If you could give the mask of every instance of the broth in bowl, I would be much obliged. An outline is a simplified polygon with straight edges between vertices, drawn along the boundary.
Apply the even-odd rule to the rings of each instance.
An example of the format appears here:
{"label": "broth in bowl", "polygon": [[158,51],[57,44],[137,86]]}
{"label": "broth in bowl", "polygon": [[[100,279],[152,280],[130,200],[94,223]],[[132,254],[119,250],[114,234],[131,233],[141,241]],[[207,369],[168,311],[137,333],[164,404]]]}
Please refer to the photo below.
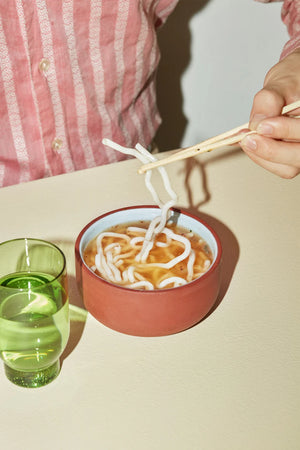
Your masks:
{"label": "broth in bowl", "polygon": [[146,234],[151,222],[140,221],[133,223],[116,225],[104,231],[89,242],[83,253],[83,259],[87,266],[99,276],[118,285],[134,289],[151,290],[168,288],[181,286],[198,278],[206,272],[211,265],[213,258],[212,252],[207,242],[191,230],[172,223],[167,223],[160,233],[156,234],[154,240],[150,242],[150,249],[143,257],[143,248],[146,242]]}

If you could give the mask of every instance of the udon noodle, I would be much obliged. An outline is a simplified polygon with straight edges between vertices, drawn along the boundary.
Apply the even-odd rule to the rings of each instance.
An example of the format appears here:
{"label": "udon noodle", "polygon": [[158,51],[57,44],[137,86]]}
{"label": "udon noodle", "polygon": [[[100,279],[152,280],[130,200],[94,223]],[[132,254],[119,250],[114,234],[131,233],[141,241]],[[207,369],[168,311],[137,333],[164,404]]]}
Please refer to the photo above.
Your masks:
{"label": "udon noodle", "polygon": [[[166,191],[171,198],[164,203],[158,196],[151,182],[152,171],[147,171],[145,175],[145,183],[155,202],[160,208],[160,214],[149,223],[127,224],[121,224],[100,233],[93,241],[89,243],[84,253],[84,260],[89,267],[104,279],[129,288],[146,290],[161,289],[181,286],[197,278],[207,271],[212,261],[212,254],[206,242],[192,232],[168,223],[171,213],[170,209],[176,204],[177,196],[171,185],[165,167],[158,167]],[[134,149],[123,147],[107,139],[103,139],[104,144],[118,151],[136,157],[144,164],[157,159],[138,143]]]}

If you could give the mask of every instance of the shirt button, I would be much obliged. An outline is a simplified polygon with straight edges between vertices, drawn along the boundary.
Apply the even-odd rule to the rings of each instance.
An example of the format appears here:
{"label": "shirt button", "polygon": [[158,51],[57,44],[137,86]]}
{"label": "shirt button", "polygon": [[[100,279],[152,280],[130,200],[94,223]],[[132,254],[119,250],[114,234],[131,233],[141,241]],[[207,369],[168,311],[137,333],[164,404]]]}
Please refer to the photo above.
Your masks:
{"label": "shirt button", "polygon": [[52,143],[52,148],[55,152],[59,153],[63,144],[63,141],[61,139],[57,138],[55,138]]}
{"label": "shirt button", "polygon": [[44,58],[40,61],[39,66],[40,71],[44,73],[47,72],[50,66],[50,61],[46,58]]}

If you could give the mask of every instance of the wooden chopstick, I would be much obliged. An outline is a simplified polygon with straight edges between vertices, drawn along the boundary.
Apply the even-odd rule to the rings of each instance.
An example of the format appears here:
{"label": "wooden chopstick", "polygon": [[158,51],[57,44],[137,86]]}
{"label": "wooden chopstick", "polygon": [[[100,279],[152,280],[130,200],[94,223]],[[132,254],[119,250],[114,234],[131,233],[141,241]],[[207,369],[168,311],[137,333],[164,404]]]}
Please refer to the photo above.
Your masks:
{"label": "wooden chopstick", "polygon": [[[234,144],[240,142],[245,136],[257,133],[254,131],[248,131],[240,132],[249,128],[249,123],[240,126],[190,147],[181,150],[170,156],[157,161],[142,165],[138,170],[140,174],[157,167],[166,165],[173,162],[195,156],[199,154],[205,153],[218,148]],[[300,107],[300,100],[299,100],[286,106],[282,109],[282,115],[286,114]]]}

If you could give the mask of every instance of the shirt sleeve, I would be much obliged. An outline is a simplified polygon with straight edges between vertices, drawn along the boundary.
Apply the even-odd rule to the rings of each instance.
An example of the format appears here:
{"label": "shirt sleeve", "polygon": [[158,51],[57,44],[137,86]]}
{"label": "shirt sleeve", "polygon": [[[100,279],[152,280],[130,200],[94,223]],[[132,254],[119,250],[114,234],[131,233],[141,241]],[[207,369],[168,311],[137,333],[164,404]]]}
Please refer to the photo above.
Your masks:
{"label": "shirt sleeve", "polygon": [[178,4],[179,0],[160,0],[157,4],[156,8],[155,9],[155,24],[157,28],[164,24],[166,21],[168,17]]}
{"label": "shirt sleeve", "polygon": [[286,26],[290,37],[290,40],[286,43],[284,47],[281,55],[281,59],[283,58],[295,50],[295,49],[300,47],[300,0],[285,0],[282,9],[282,14],[281,12],[282,19]]}
{"label": "shirt sleeve", "polygon": [[281,54],[280,59],[282,59],[295,50],[295,49],[300,47],[300,0],[255,0],[262,3],[270,3],[280,1],[284,1],[281,14],[282,20],[286,26],[290,37],[290,39],[285,45]]}

